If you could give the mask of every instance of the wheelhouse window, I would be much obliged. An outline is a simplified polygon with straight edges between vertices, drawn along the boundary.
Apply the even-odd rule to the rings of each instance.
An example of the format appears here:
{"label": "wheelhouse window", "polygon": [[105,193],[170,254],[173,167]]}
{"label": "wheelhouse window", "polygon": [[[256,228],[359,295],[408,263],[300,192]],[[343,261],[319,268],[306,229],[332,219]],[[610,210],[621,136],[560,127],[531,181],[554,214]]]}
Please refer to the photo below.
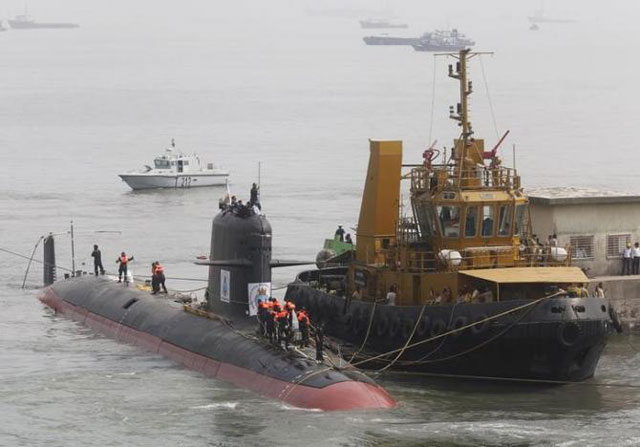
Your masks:
{"label": "wheelhouse window", "polygon": [[437,210],[444,238],[445,237],[460,237],[460,206],[438,206]]}
{"label": "wheelhouse window", "polygon": [[512,211],[512,207],[509,203],[508,205],[500,205],[499,223],[499,227],[498,234],[500,236],[509,236],[511,233],[512,221],[513,215]]}
{"label": "wheelhouse window", "polygon": [[437,227],[434,213],[433,208],[429,202],[421,202],[419,201],[414,204],[416,216],[420,227],[421,233],[423,237],[429,237],[433,236],[437,234]]}
{"label": "wheelhouse window", "polygon": [[154,160],[155,168],[158,169],[167,169],[170,167],[170,163],[168,160],[162,159],[156,159]]}
{"label": "wheelhouse window", "polygon": [[493,236],[494,232],[494,207],[491,205],[484,205],[482,211],[483,211],[482,216],[482,237],[489,237]]}
{"label": "wheelhouse window", "polygon": [[516,206],[515,217],[515,221],[514,234],[517,235],[521,235],[523,231],[524,217],[525,215],[526,205],[522,204],[523,205],[518,205]]}
{"label": "wheelhouse window", "polygon": [[478,232],[478,206],[469,206],[466,211],[465,226],[465,237],[472,238],[477,236]]}

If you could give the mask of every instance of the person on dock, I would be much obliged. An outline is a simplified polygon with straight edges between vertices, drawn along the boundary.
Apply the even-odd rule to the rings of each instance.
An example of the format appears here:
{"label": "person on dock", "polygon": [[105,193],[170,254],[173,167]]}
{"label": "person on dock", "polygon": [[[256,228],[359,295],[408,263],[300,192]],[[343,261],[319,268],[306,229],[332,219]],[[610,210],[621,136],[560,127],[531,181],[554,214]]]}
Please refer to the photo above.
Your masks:
{"label": "person on dock", "polygon": [[338,228],[335,233],[334,238],[335,239],[341,241],[339,242],[344,242],[344,239],[345,231],[342,227],[342,225],[339,225]]}
{"label": "person on dock", "polygon": [[623,250],[622,255],[623,266],[622,271],[622,275],[631,275],[632,253],[632,248],[630,243],[627,243],[627,247]]}
{"label": "person on dock", "polygon": [[390,287],[389,291],[386,296],[386,300],[385,304],[390,305],[395,305],[396,300],[397,296],[397,287],[395,284]]}
{"label": "person on dock", "polygon": [[101,257],[101,252],[97,244],[96,243],[93,247],[93,251],[92,251],[91,255],[94,259],[93,258],[94,264],[94,273],[97,277],[100,270],[100,274],[103,275],[105,274],[105,270],[102,264]]}
{"label": "person on dock", "polygon": [[640,274],[640,243],[636,242],[633,247],[632,250],[632,275],[636,275]]}
{"label": "person on dock", "polygon": [[155,267],[153,270],[153,277],[156,282],[156,288],[151,294],[156,294],[160,291],[160,287],[162,287],[164,293],[168,295],[168,291],[165,284],[165,280],[166,280],[164,272],[164,267],[157,261],[154,263]]}
{"label": "person on dock", "polygon": [[128,284],[128,279],[127,275],[128,269],[128,263],[134,260],[134,256],[128,257],[124,251],[123,251],[120,256],[116,261],[117,264],[119,264],[118,275],[119,278],[117,283],[121,283],[123,275],[124,275],[125,284]]}

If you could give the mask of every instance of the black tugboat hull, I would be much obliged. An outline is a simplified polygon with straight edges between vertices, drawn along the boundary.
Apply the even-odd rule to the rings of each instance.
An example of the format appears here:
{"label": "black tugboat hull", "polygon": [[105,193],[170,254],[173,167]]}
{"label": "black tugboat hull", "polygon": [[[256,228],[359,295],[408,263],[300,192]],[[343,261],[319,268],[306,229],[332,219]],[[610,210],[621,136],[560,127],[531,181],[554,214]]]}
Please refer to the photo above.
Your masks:
{"label": "black tugboat hull", "polygon": [[60,281],[45,289],[40,297],[41,301],[55,310],[117,340],[135,344],[152,352],[162,354],[195,370],[297,407],[330,410],[372,409],[393,407],[396,403],[384,390],[363,374],[356,371],[342,373],[329,370],[313,361],[294,356],[248,334],[255,333],[255,326],[251,321],[232,327],[223,320],[206,318],[185,311],[181,306],[164,299],[152,297],[145,293],[102,278],[85,277]]}
{"label": "black tugboat hull", "polygon": [[[376,305],[366,302],[352,302],[347,306],[344,298],[329,294],[301,283],[289,284],[286,297],[295,302],[298,307],[305,306],[315,318],[314,323],[325,323],[325,333],[346,344],[340,348],[347,359],[356,352],[355,360],[360,368],[378,369],[391,364],[390,370],[463,376],[562,381],[582,381],[593,376],[608,335],[611,330],[608,301],[594,298],[552,298],[510,313],[514,309],[532,302],[519,300],[478,304],[425,305],[421,320],[417,321],[424,306],[400,306]],[[447,332],[506,312],[507,314],[466,329],[458,333],[425,341]],[[394,351],[379,359],[362,362],[366,359]]]}

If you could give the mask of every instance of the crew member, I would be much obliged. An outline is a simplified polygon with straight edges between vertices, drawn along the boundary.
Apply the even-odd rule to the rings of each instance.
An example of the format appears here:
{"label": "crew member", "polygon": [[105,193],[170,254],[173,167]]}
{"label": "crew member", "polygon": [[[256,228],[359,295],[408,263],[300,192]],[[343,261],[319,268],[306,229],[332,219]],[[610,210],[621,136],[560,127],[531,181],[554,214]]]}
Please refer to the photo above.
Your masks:
{"label": "crew member", "polygon": [[595,297],[604,299],[605,297],[605,293],[602,282],[599,282],[596,287],[595,292]]}
{"label": "crew member", "polygon": [[277,313],[272,307],[267,310],[266,327],[266,332],[270,342],[273,343],[277,341],[276,330],[276,319]]}
{"label": "crew member", "polygon": [[260,328],[260,332],[263,336],[267,336],[267,319],[269,316],[270,303],[268,300],[259,298],[258,301],[258,311],[257,315]]}
{"label": "crew member", "polygon": [[351,235],[349,234],[347,234],[345,240],[346,243],[351,244],[353,245],[353,241]]}
{"label": "crew member", "polygon": [[301,347],[309,347],[309,329],[311,324],[309,317],[305,308],[304,307],[297,313],[297,317],[302,338],[301,343]]}
{"label": "crew member", "polygon": [[259,187],[255,184],[257,183],[253,183],[250,192],[250,205],[257,207],[260,211],[261,209],[261,205],[259,199]]}
{"label": "crew member", "polygon": [[165,294],[169,293],[168,292],[165,283],[164,267],[157,261],[155,263],[154,276],[156,279],[156,290],[153,292],[154,294],[159,292],[161,285]]}
{"label": "crew member", "polygon": [[285,349],[288,349],[289,337],[289,312],[286,310],[282,310],[276,313],[277,333],[278,344],[281,345],[282,341],[286,342],[285,343]]}
{"label": "crew member", "polygon": [[334,238],[342,242],[344,242],[344,239],[345,231],[342,227],[342,225],[339,225],[338,228],[335,233]]}
{"label": "crew member", "polygon": [[99,249],[97,244],[93,246],[93,250],[91,254],[91,255],[94,259],[94,272],[95,276],[97,276],[99,270],[101,275],[105,275],[105,270],[103,267],[101,259],[101,252]]}
{"label": "crew member", "polygon": [[151,276],[152,294],[156,294],[159,290],[159,287],[155,271],[157,263],[153,262],[151,266],[151,271],[152,275]]}
{"label": "crew member", "polygon": [[124,251],[123,251],[120,256],[116,261],[117,264],[120,264],[118,272],[119,274],[119,278],[118,283],[122,283],[122,278],[124,274],[125,283],[128,284],[127,274],[128,268],[127,270],[128,262],[134,260],[134,256],[128,257]]}
{"label": "crew member", "polygon": [[323,361],[323,353],[324,333],[323,328],[322,326],[318,326],[315,331],[316,353],[316,361],[319,363]]}

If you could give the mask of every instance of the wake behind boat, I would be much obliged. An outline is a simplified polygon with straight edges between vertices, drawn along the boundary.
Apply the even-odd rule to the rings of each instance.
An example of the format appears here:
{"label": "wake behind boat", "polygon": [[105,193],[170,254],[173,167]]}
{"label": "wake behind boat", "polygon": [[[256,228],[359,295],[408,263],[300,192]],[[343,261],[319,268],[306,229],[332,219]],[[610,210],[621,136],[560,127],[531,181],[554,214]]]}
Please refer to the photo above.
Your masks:
{"label": "wake behind boat", "polygon": [[175,140],[171,140],[171,147],[167,148],[165,155],[155,158],[153,167],[146,165],[144,171],[137,171],[119,174],[120,178],[134,190],[164,188],[185,188],[222,185],[226,184],[229,175],[227,171],[212,163],[203,162],[197,154],[187,155],[175,150]]}

